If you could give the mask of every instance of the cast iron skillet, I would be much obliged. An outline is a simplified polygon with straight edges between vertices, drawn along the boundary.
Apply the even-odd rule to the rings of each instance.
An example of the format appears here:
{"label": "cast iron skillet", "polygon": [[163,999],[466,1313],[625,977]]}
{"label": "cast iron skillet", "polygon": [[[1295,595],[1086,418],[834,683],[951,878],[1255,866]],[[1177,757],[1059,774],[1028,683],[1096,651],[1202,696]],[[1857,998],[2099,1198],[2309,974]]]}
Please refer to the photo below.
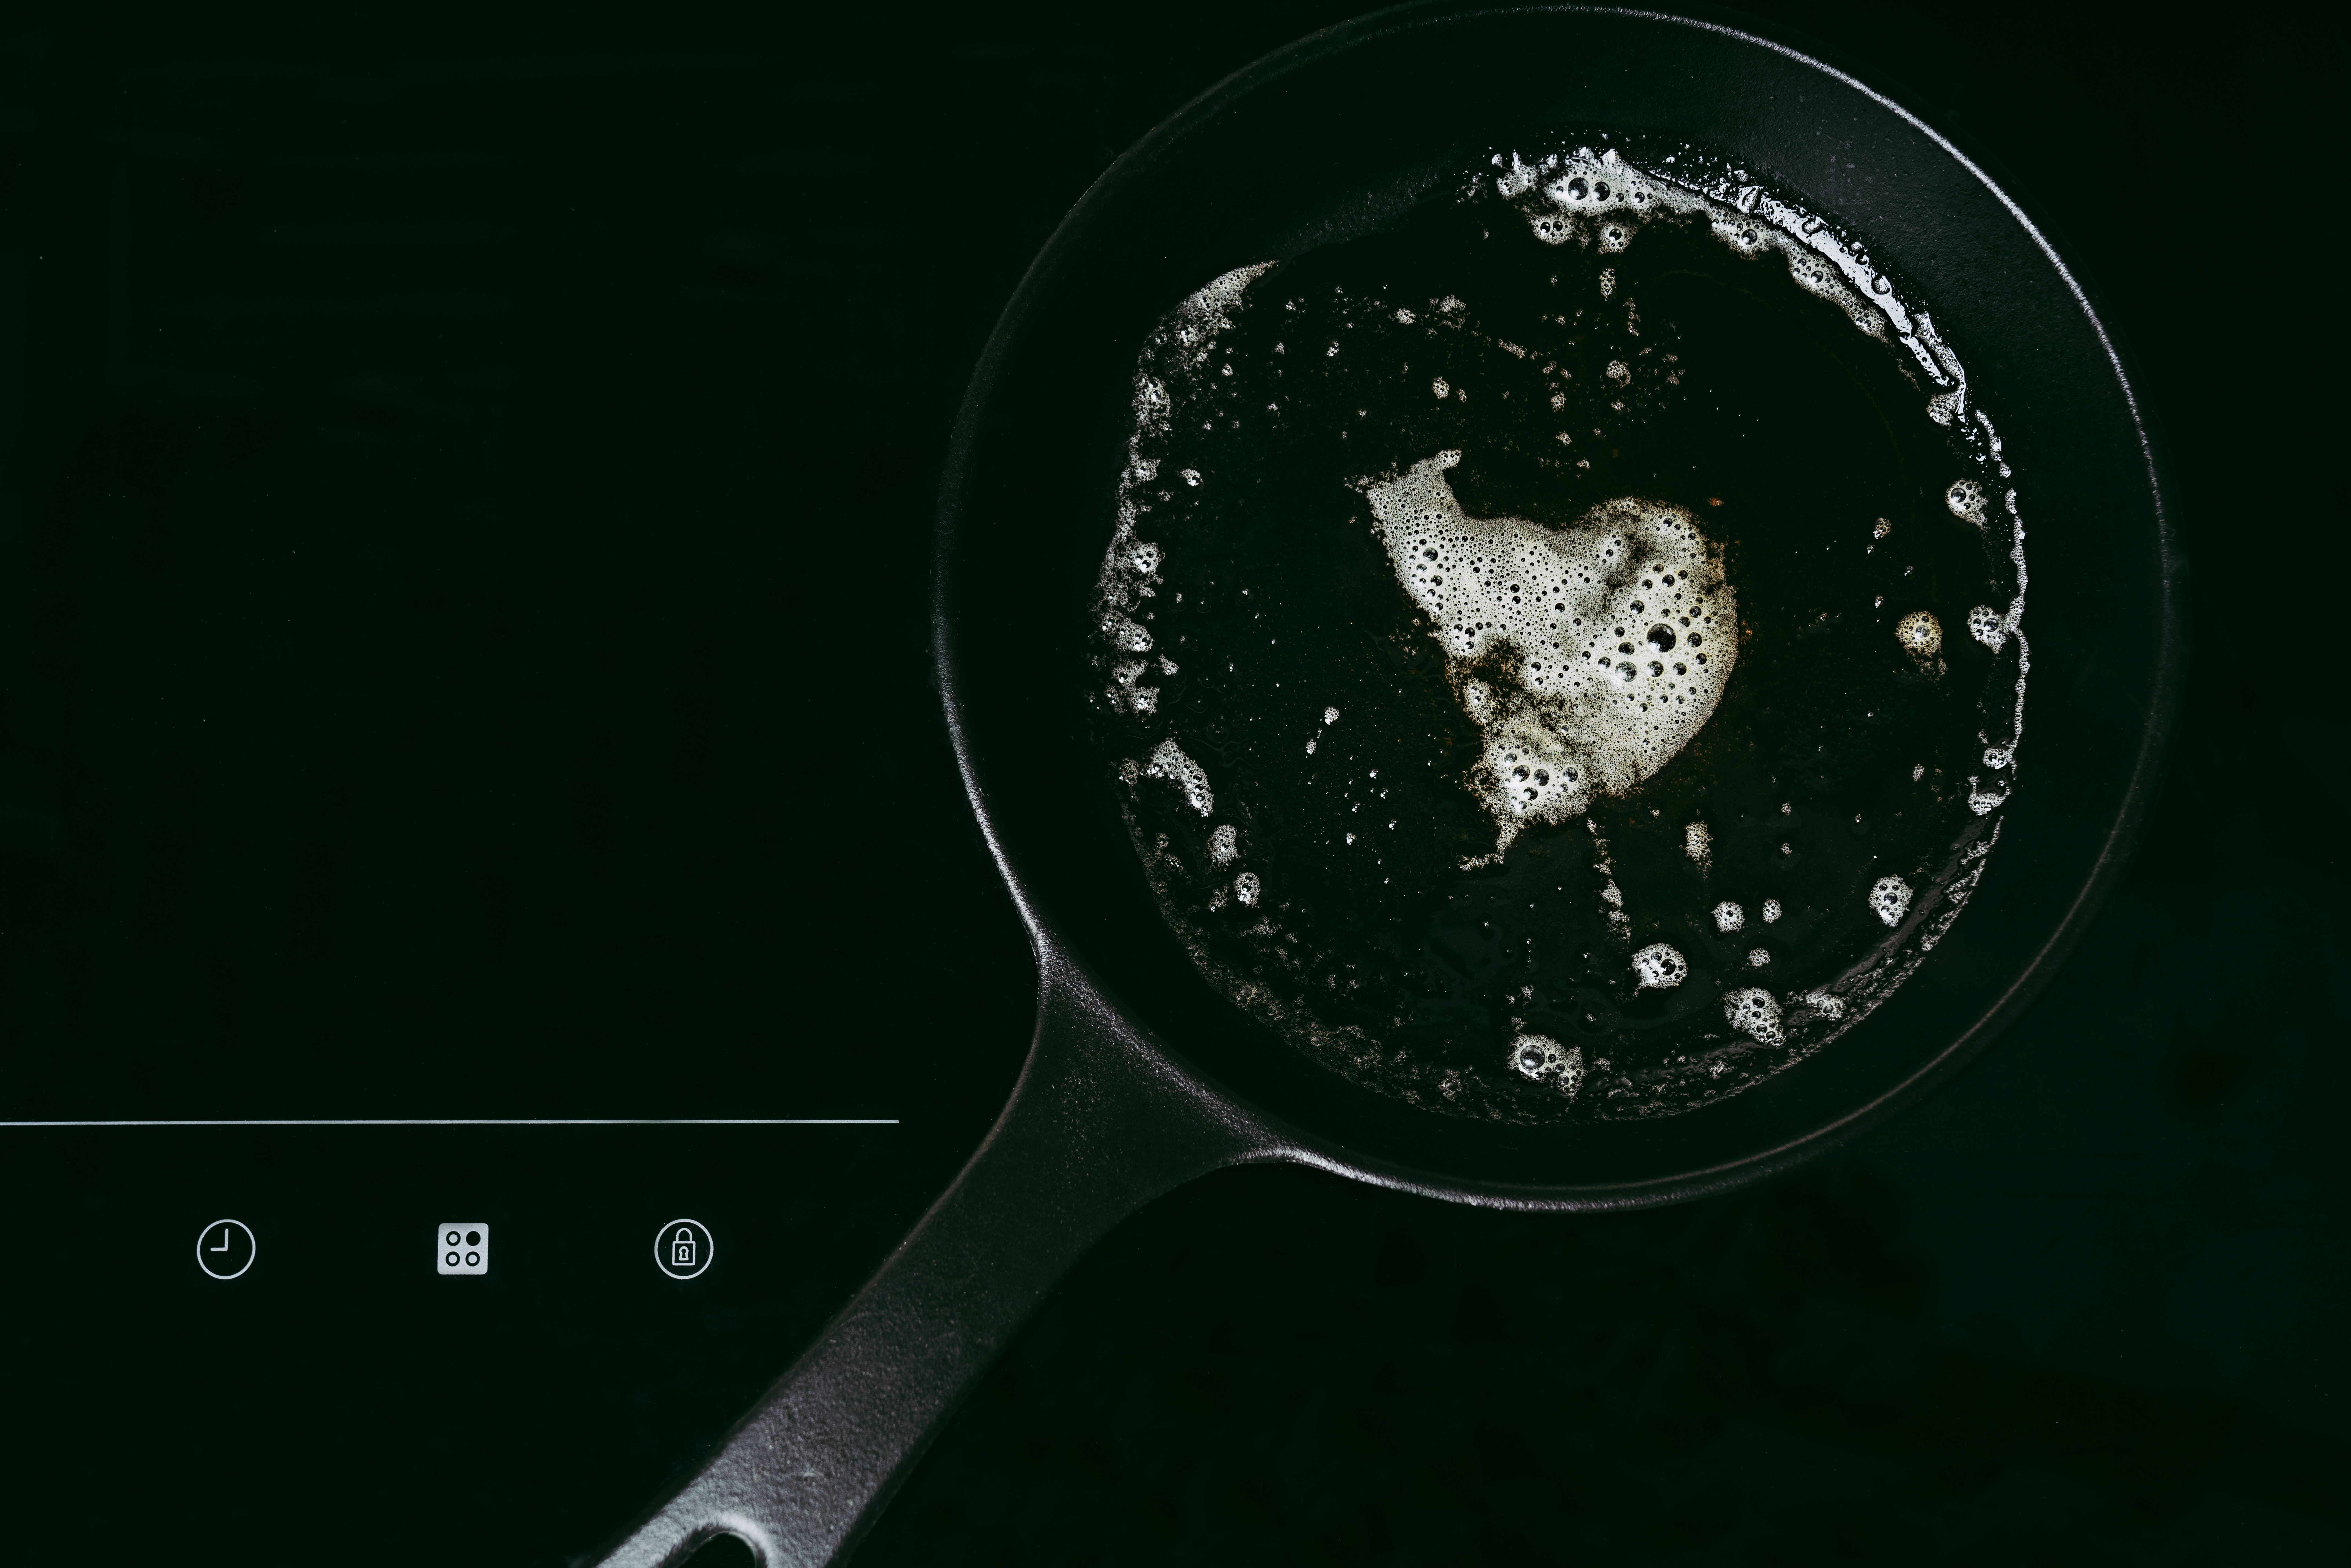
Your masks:
{"label": "cast iron skillet", "polygon": [[[936,673],[972,805],[1033,938],[1041,979],[1038,1034],[1011,1103],[955,1184],[700,1473],[606,1560],[651,1568],[723,1531],[746,1537],[768,1563],[823,1563],[847,1552],[958,1401],[1043,1297],[1101,1235],[1151,1197],[1221,1166],[1282,1159],[1458,1202],[1572,1211],[1656,1205],[1755,1181],[1844,1140],[1955,1071],[2022,1007],[2080,931],[2152,801],[2182,663],[2181,574],[2163,457],[2116,345],[2062,251],[1990,172],[1883,92],[1754,26],[1647,13],[1527,5],[1388,11],[1308,38],[1239,73],[1163,124],[1095,183],[1036,260],[987,344],[961,413],[942,488],[934,602]],[[1080,720],[1084,607],[1110,531],[1136,350],[1154,321],[1196,287],[1228,270],[1378,228],[1489,152],[1592,130],[1672,134],[1729,154],[1855,229],[1907,276],[1970,371],[1970,398],[1999,420],[2030,535],[2031,712],[2001,852],[1940,949],[1883,1008],[1820,1054],[1728,1102],[1656,1123],[1499,1129],[1436,1118],[1331,1077],[1209,990],[1160,921]],[[921,941],[922,911],[909,909],[904,940]]]}

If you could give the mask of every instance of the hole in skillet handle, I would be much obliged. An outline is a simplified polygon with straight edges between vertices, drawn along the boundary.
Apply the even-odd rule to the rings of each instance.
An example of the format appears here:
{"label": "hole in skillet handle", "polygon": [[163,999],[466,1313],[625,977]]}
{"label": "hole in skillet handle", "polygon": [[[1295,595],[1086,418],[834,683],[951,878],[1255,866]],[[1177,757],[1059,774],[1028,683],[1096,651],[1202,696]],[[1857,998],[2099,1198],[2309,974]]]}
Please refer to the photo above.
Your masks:
{"label": "hole in skillet handle", "polygon": [[711,1538],[693,1550],[680,1560],[678,1568],[760,1568],[759,1557],[748,1542],[737,1535],[723,1532]]}

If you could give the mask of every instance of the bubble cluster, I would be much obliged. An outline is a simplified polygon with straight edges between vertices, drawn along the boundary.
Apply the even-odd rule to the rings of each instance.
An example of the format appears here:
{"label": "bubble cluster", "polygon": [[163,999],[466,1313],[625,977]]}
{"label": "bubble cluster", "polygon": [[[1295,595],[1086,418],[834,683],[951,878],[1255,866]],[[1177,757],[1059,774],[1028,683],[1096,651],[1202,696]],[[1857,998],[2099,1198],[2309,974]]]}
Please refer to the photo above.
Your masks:
{"label": "bubble cluster", "polygon": [[1913,889],[1899,876],[1888,876],[1878,879],[1868,894],[1868,905],[1886,926],[1892,927],[1898,925],[1909,908],[1914,895]]}
{"label": "bubble cluster", "polygon": [[1213,814],[1214,797],[1206,769],[1185,753],[1173,737],[1160,741],[1154,748],[1141,771],[1144,776],[1167,780],[1179,788],[1186,805],[1205,818]]}
{"label": "bubble cluster", "polygon": [[1896,624],[1895,635],[1905,652],[1918,659],[1929,659],[1938,653],[1942,644],[1942,632],[1939,622],[1931,612],[1921,609],[1906,614]]}
{"label": "bubble cluster", "polygon": [[[1159,545],[1138,538],[1136,529],[1143,509],[1136,492],[1158,480],[1161,460],[1145,453],[1144,445],[1168,435],[1173,402],[1167,384],[1146,371],[1138,371],[1131,401],[1134,422],[1119,485],[1118,522],[1097,583],[1094,609],[1097,625],[1107,645],[1123,655],[1149,653],[1156,645],[1152,632],[1133,615],[1144,601],[1155,597],[1165,559]],[[1265,262],[1235,269],[1217,278],[1184,300],[1155,329],[1148,350],[1160,350],[1181,364],[1206,364],[1214,338],[1231,328],[1230,313],[1238,308],[1249,286],[1275,265]],[[1149,666],[1129,657],[1114,664],[1106,694],[1112,712],[1148,716],[1157,712],[1159,689],[1140,684]],[[1187,487],[1197,487],[1203,480],[1198,470],[1185,466],[1179,473]],[[1173,674],[1176,667],[1162,655],[1163,674]]]}
{"label": "bubble cluster", "polygon": [[1513,1037],[1504,1056],[1509,1070],[1530,1081],[1553,1082],[1564,1096],[1573,1099],[1584,1079],[1584,1067],[1581,1051],[1544,1035],[1520,1032]]}
{"label": "bubble cluster", "polygon": [[[1699,216],[1708,223],[1716,238],[1738,254],[1752,256],[1777,249],[1788,257],[1791,276],[1800,287],[1837,305],[1859,329],[1882,340],[1892,330],[1949,396],[1940,422],[1949,423],[1964,399],[1963,383],[1959,383],[1923,314],[1908,311],[1865,253],[1813,216],[1780,201],[1760,187],[1719,176],[1710,179],[1632,165],[1613,150],[1579,149],[1528,162],[1517,153],[1493,158],[1495,192],[1518,207],[1535,237],[1555,247],[1573,245],[1604,254],[1626,250],[1640,231],[1637,214]],[[1604,269],[1600,276],[1604,299],[1614,291],[1614,274]]]}
{"label": "bubble cluster", "polygon": [[2007,631],[2004,615],[1989,606],[1980,605],[1970,610],[1968,621],[1970,635],[1978,642],[1996,653],[2000,652],[2006,642]]}
{"label": "bubble cluster", "polygon": [[1778,1046],[1785,1040],[1780,1005],[1770,992],[1761,988],[1745,988],[1727,992],[1723,999],[1724,1015],[1731,1028],[1766,1045]]}
{"label": "bubble cluster", "polygon": [[1679,986],[1688,974],[1688,966],[1679,952],[1670,945],[1656,942],[1634,954],[1632,963],[1636,980],[1636,989],[1656,988],[1669,988]]}
{"label": "bubble cluster", "polygon": [[1687,743],[1714,711],[1737,657],[1736,600],[1723,574],[1721,556],[1687,509],[1627,497],[1599,504],[1571,528],[1553,529],[1517,517],[1471,518],[1459,505],[1445,475],[1461,456],[1449,450],[1362,486],[1393,569],[1444,651],[1457,695],[1486,741],[1473,783],[1498,831],[1498,854],[1527,821],[1559,823],[1582,814],[1593,794],[1623,794],[1655,773]]}
{"label": "bubble cluster", "polygon": [[1727,935],[1741,930],[1745,923],[1745,912],[1738,903],[1724,901],[1716,904],[1711,912],[1713,921],[1719,934]]}

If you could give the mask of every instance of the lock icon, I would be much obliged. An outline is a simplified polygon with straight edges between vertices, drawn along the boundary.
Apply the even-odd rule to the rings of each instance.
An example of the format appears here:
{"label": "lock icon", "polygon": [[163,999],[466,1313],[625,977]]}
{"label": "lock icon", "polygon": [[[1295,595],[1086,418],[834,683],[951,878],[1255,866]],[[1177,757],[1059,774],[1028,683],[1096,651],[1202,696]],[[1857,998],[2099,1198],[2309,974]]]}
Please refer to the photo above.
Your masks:
{"label": "lock icon", "polygon": [[688,1218],[668,1221],[656,1232],[654,1252],[656,1265],[665,1276],[681,1281],[695,1279],[708,1269],[716,1248],[707,1227]]}

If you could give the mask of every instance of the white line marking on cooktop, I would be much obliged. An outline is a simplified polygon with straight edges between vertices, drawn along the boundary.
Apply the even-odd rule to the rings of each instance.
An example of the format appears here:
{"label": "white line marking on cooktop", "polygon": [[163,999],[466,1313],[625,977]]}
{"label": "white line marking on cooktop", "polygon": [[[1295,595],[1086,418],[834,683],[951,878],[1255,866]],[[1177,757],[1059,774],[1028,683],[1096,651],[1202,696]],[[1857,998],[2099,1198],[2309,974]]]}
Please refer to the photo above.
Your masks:
{"label": "white line marking on cooktop", "polygon": [[899,1124],[898,1119],[860,1118],[395,1118],[342,1119],[249,1118],[231,1119],[0,1121],[0,1130],[20,1129],[312,1127],[602,1127],[623,1126],[681,1127],[751,1126],[883,1126]]}

